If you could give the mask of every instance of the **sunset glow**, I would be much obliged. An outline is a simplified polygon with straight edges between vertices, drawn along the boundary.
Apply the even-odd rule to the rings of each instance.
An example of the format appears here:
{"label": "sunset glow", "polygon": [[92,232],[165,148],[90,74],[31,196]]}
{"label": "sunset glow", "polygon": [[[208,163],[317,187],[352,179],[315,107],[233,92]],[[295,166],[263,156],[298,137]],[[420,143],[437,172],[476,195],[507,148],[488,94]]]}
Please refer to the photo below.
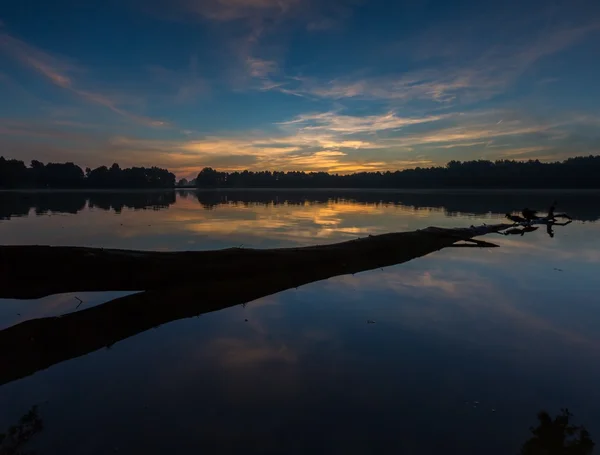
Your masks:
{"label": "sunset glow", "polygon": [[254,0],[214,0],[154,1],[147,5],[129,0],[95,8],[74,8],[71,2],[61,0],[20,9],[16,4],[3,8],[0,24],[0,145],[4,156],[25,161],[73,161],[83,167],[119,162],[122,166],[162,166],[185,178],[194,177],[205,165],[221,170],[295,170],[345,173],[440,165],[454,159],[560,160],[575,155],[600,154],[598,103],[599,99],[597,45],[600,41],[599,2],[555,2],[540,15],[539,2],[515,3],[520,13],[503,3],[469,1],[458,8],[441,1],[419,5],[378,1]]}

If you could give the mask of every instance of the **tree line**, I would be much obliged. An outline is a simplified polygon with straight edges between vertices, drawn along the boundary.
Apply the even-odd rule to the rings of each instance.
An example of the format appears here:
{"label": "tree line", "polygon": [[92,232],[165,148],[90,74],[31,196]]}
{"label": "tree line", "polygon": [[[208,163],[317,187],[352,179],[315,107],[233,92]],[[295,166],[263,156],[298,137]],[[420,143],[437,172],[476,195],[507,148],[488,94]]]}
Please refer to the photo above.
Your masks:
{"label": "tree line", "polygon": [[8,189],[29,188],[165,188],[171,188],[175,186],[175,175],[167,170],[156,167],[135,167],[122,169],[116,162],[110,168],[103,166],[94,169],[86,168],[85,170],[71,162],[63,163],[49,163],[45,164],[33,159],[28,167],[23,161],[12,159],[6,159],[0,155],[0,188]]}
{"label": "tree line", "polygon": [[561,162],[546,163],[534,160],[524,162],[507,160],[491,161],[484,160],[470,161],[451,161],[445,166],[381,172],[361,172],[347,175],[333,174],[325,172],[274,172],[266,171],[220,172],[208,167],[203,169],[197,176],[196,186],[200,188],[600,188],[600,156],[570,158]]}
{"label": "tree line", "polygon": [[[525,162],[505,160],[493,161],[482,160],[472,161],[451,161],[445,166],[381,172],[362,172],[344,175],[321,172],[291,172],[265,171],[221,172],[208,167],[203,169],[193,181],[198,188],[600,188],[600,156],[570,158],[561,162],[545,163],[535,160]],[[71,162],[65,163],[42,163],[34,159],[28,166],[22,161],[0,157],[0,188],[8,189],[23,188],[172,188],[176,186],[176,176],[166,169],[155,167],[135,167],[122,169],[116,162],[109,168],[105,166],[85,170]],[[182,178],[177,186],[186,186],[189,182]]]}

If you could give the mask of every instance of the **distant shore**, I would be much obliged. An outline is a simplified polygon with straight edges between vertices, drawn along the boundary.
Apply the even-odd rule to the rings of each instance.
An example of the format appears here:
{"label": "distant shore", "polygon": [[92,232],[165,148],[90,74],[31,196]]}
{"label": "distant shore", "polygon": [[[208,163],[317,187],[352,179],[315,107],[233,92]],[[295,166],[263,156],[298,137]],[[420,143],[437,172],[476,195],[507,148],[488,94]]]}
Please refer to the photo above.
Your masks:
{"label": "distant shore", "polygon": [[185,191],[212,192],[228,193],[241,191],[248,192],[358,192],[383,193],[427,193],[436,194],[440,193],[451,194],[467,194],[471,193],[488,194],[516,193],[529,194],[537,194],[560,193],[564,194],[583,193],[589,194],[600,193],[600,189],[582,189],[572,188],[568,189],[558,188],[314,188],[310,187],[302,188],[205,188],[183,187],[174,187],[172,188],[100,188],[96,189],[90,188],[59,189],[55,188],[48,189],[40,188],[0,189],[0,193],[130,193]]}

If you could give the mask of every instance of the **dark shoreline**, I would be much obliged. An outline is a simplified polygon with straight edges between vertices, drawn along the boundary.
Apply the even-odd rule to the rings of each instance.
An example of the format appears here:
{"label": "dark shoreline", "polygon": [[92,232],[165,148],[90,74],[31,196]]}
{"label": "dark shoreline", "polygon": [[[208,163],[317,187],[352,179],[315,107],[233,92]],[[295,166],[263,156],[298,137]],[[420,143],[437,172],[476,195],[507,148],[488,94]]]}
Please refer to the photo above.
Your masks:
{"label": "dark shoreline", "polygon": [[245,188],[204,188],[182,187],[174,187],[172,188],[89,188],[54,188],[50,189],[40,188],[0,189],[0,193],[123,193],[134,192],[138,193],[180,191],[215,192],[234,192],[238,191],[251,192],[299,192],[303,191],[314,192],[359,192],[382,193],[421,193],[468,194],[472,193],[489,194],[515,193],[526,194],[541,194],[556,193],[569,194],[578,193],[591,194],[600,193],[600,188],[593,189],[587,188],[580,189],[576,188],[362,188],[358,187],[342,188],[319,188],[307,187],[275,188],[269,187],[259,188],[255,187]]}

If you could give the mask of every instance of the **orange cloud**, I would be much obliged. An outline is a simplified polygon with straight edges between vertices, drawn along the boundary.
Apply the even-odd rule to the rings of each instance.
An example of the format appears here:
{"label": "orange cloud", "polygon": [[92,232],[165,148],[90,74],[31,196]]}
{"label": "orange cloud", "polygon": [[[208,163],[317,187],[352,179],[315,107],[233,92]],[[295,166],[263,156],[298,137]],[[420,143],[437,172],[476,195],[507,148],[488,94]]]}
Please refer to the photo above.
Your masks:
{"label": "orange cloud", "polygon": [[73,64],[63,59],[57,58],[3,32],[0,36],[0,51],[12,57],[35,70],[47,78],[53,83],[61,87],[66,88],[72,87],[72,80],[66,73],[79,70]]}

